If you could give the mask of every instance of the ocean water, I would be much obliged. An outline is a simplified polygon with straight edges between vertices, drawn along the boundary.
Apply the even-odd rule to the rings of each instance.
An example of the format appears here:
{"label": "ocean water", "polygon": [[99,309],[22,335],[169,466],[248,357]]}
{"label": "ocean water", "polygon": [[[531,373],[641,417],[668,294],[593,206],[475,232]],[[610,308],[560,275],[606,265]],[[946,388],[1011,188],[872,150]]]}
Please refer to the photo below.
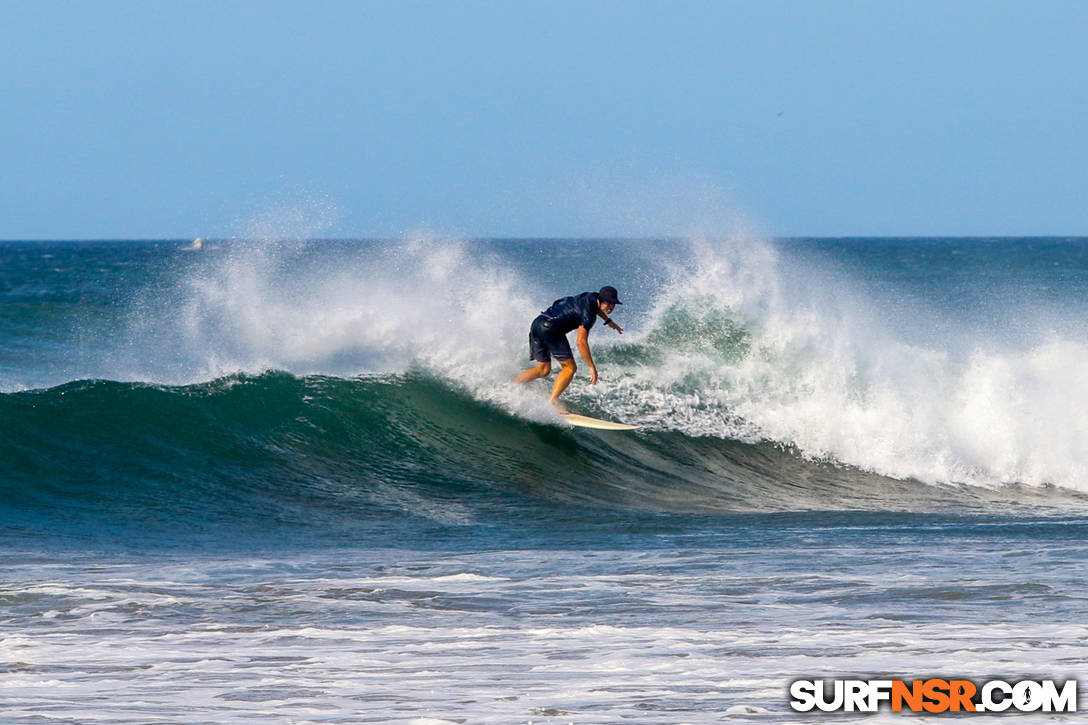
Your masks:
{"label": "ocean water", "polygon": [[[6,722],[815,723],[841,717],[791,711],[787,687],[797,678],[1069,679],[1081,676],[1088,658],[1088,374],[1088,239],[765,239],[316,241],[271,235],[262,240],[86,242],[0,242],[0,717]],[[589,336],[601,381],[590,387],[583,366],[564,399],[577,412],[639,424],[637,433],[613,433],[567,428],[545,402],[550,381],[521,387],[507,381],[528,364],[528,324],[552,299],[608,284],[620,289],[622,336],[598,324]],[[1016,721],[1079,722],[1076,714],[1018,715]],[[940,721],[883,711],[866,722]]]}

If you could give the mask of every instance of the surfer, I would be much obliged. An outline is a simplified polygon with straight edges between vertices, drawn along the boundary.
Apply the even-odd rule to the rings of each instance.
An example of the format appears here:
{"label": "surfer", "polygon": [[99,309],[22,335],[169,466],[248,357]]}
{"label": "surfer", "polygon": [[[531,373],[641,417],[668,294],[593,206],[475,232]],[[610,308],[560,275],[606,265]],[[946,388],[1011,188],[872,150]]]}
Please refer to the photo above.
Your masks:
{"label": "surfer", "polygon": [[513,382],[524,383],[547,376],[551,373],[551,357],[555,357],[562,367],[553,386],[550,401],[558,406],[558,399],[570,383],[577,368],[566,334],[574,329],[578,329],[577,346],[582,358],[589,367],[591,385],[598,382],[598,373],[589,348],[588,335],[598,316],[608,326],[620,333],[624,330],[609,317],[619,302],[617,288],[605,286],[598,292],[587,292],[559,299],[536,318],[531,325],[529,335],[530,358],[538,363],[534,367],[524,371],[515,378]]}

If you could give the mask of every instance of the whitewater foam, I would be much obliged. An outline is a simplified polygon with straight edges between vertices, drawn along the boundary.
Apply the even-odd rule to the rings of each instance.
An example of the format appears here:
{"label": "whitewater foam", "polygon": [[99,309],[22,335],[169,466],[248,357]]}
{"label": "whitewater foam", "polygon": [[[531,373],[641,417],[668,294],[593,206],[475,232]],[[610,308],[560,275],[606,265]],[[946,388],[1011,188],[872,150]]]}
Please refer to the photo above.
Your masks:
{"label": "whitewater foam", "polygon": [[845,279],[826,269],[801,269],[772,246],[758,241],[736,240],[696,247],[692,267],[656,298],[648,324],[619,356],[626,362],[613,387],[594,396],[594,401],[610,414],[661,429],[679,430],[692,435],[772,441],[795,448],[809,458],[834,461],[892,477],[983,485],[1018,483],[1088,488],[1088,457],[1077,443],[1088,438],[1088,384],[1077,370],[1088,348],[1076,340],[1057,338],[1023,349],[1001,346],[994,340],[976,338],[965,345],[972,351],[963,360],[947,341],[946,332],[934,333],[929,345],[910,344],[897,337],[896,318],[904,313],[859,294]]}
{"label": "whitewater foam", "polygon": [[168,341],[159,351],[142,350],[124,361],[122,378],[186,384],[238,373],[280,369],[299,374],[331,374],[345,377],[422,370],[438,376],[484,400],[530,420],[550,421],[556,418],[541,396],[504,383],[520,370],[526,346],[528,314],[550,294],[536,289],[497,256],[468,247],[464,241],[418,238],[392,242],[363,242],[340,254],[321,249],[322,243],[236,242],[204,257],[200,266],[186,268],[172,290],[151,292],[158,300],[144,299],[132,317],[128,337],[134,341],[152,336]]}
{"label": "whitewater foam", "polygon": [[[12,557],[4,565],[12,594],[19,595],[47,580],[55,593],[12,608],[0,640],[12,663],[0,691],[0,703],[11,717],[67,717],[89,722],[143,721],[155,717],[201,718],[234,723],[288,716],[304,723],[332,718],[405,722],[418,718],[479,722],[524,722],[544,716],[585,723],[618,720],[682,723],[710,721],[742,712],[755,722],[812,721],[788,711],[787,684],[802,673],[830,677],[869,672],[909,678],[949,668],[975,679],[1036,673],[1059,677],[1084,655],[1083,599],[1057,563],[1085,552],[1081,538],[1063,540],[1060,554],[1039,548],[1009,560],[1005,548],[1034,540],[1038,530],[1008,541],[988,539],[947,559],[947,539],[920,536],[903,540],[903,531],[858,535],[833,528],[806,530],[803,554],[798,535],[778,528],[760,547],[731,546],[721,549],[670,546],[646,550],[502,550],[472,553],[363,550],[289,554],[278,558],[135,557],[107,562],[77,554],[60,568]],[[969,527],[953,535],[954,544],[976,541]],[[814,552],[833,577],[813,573]],[[1006,578],[999,586],[988,577],[996,567]],[[100,582],[89,593],[82,584],[88,575]],[[652,569],[652,581],[629,576]],[[918,576],[889,578],[889,570]]]}

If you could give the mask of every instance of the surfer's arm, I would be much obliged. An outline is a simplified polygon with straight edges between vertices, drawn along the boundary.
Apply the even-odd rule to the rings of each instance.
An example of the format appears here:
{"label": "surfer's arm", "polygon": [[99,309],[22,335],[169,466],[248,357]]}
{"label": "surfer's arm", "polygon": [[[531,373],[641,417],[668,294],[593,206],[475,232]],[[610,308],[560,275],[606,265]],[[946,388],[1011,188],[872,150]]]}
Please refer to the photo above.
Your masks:
{"label": "surfer's arm", "polygon": [[602,311],[598,309],[597,315],[603,320],[605,325],[610,327],[615,330],[622,335],[623,330],[615,321],[610,318]]}
{"label": "surfer's arm", "polygon": [[590,380],[591,384],[596,384],[598,377],[597,371],[589,347],[588,338],[589,330],[585,327],[581,325],[578,329],[577,340],[577,347],[583,359],[589,367],[590,371]]}

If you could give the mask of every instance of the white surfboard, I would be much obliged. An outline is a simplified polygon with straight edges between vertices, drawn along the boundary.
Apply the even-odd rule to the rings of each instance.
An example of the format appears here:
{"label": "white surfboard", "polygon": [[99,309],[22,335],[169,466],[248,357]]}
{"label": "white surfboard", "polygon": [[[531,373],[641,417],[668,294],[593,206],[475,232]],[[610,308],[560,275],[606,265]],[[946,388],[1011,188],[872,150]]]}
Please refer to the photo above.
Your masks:
{"label": "white surfboard", "polygon": [[640,428],[640,426],[626,424],[598,419],[577,414],[567,413],[560,413],[561,417],[572,426],[583,427],[601,430],[635,430]]}

